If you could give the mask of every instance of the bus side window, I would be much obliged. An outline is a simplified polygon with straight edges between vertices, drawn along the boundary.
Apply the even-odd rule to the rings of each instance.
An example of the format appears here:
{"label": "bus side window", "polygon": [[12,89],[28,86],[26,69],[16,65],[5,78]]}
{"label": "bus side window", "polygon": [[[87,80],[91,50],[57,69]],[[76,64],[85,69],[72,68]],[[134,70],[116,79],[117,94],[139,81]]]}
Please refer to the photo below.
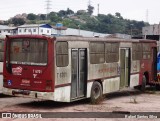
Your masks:
{"label": "bus side window", "polygon": [[68,66],[69,62],[68,51],[68,43],[66,42],[57,42],[56,45],[56,63],[57,67],[64,67]]}
{"label": "bus side window", "polygon": [[91,42],[90,45],[90,63],[93,64],[98,64],[106,62],[105,61],[105,46],[104,42]]}
{"label": "bus side window", "polygon": [[133,60],[141,60],[142,58],[142,51],[143,53],[142,48],[142,44],[140,43],[133,43],[132,46],[132,56]]}
{"label": "bus side window", "polygon": [[113,43],[107,43],[105,44],[106,48],[106,53],[105,51],[106,57],[106,63],[118,62],[119,60],[119,43],[115,43],[117,42]]}

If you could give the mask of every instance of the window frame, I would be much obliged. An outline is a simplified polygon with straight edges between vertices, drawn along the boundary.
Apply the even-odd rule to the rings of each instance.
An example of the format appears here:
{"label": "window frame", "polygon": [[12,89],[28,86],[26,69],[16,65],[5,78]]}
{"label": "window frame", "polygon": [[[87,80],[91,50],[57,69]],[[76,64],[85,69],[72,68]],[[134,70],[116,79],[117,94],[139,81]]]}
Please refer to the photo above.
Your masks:
{"label": "window frame", "polygon": [[[119,42],[107,42],[105,43],[105,61],[106,63],[114,63],[119,61],[119,47],[120,47],[120,43]],[[114,61],[114,60],[111,60],[112,58],[108,60],[107,60],[107,54],[109,54],[109,56],[111,56],[112,57],[114,54],[118,54],[118,55],[116,55],[117,56],[117,60]],[[110,48],[109,52],[106,46],[107,46],[107,44],[110,44],[111,47]],[[116,45],[117,46],[114,52],[114,49],[113,46],[115,46]],[[117,44],[117,45],[116,44]],[[109,58],[110,58],[110,57]]]}
{"label": "window frame", "polygon": [[[68,41],[57,41],[55,44],[55,49],[56,61],[55,59],[56,63],[56,66],[59,67],[67,67],[69,64],[69,52]],[[65,42],[67,45],[67,53],[56,53],[58,52],[57,49],[57,44],[62,42]],[[66,65],[64,64],[65,65],[60,65],[58,64],[59,60],[58,62],[58,56],[61,55],[67,55],[67,61]]]}
{"label": "window frame", "polygon": [[[34,38],[14,38],[16,39],[12,39],[9,41],[8,41],[7,45],[9,43],[10,46],[7,47],[7,51],[10,51],[8,56],[8,52],[6,53],[7,55],[6,54],[7,58],[7,62],[9,59],[11,63],[14,64],[18,64],[30,66],[47,66],[48,64],[48,54],[49,48],[48,50],[49,45],[48,45],[48,41],[44,39]],[[23,41],[26,41],[22,39],[35,39],[37,41],[41,40],[45,42],[47,42],[46,45],[47,43],[47,47],[46,56],[47,56],[46,59],[46,63],[45,64],[39,63],[37,63],[33,62],[35,63],[25,62],[20,62],[12,61],[11,58],[11,48],[8,47],[11,47],[11,41],[19,40],[20,39],[21,39],[20,43],[21,41],[23,45]]]}
{"label": "window frame", "polygon": [[[150,43],[142,43],[142,59],[145,60],[150,60],[152,55],[151,48],[149,44]],[[146,53],[148,53],[146,54],[151,56],[148,58],[148,55],[147,58],[144,58],[144,56]],[[144,44],[146,46],[147,44],[148,48],[146,49],[145,47],[144,49]]]}
{"label": "window frame", "polygon": [[[132,60],[136,61],[136,60],[141,60],[143,58],[143,49],[142,49],[142,43],[132,43]],[[140,53],[140,57],[138,58],[138,56],[135,57],[134,54],[137,55],[137,53]],[[140,47],[138,47],[139,45]],[[136,45],[136,46],[135,45]],[[135,46],[135,47],[134,46]],[[138,48],[138,49],[137,49]],[[140,48],[140,49],[139,48]]]}
{"label": "window frame", "polygon": [[[89,52],[90,58],[90,62],[92,64],[101,64],[105,63],[105,42],[100,42],[96,41],[94,42],[90,42],[89,44],[90,54]],[[100,43],[98,44],[103,44],[104,48],[102,52],[97,52],[99,51],[95,52],[97,51],[92,51],[93,46],[92,48],[91,46],[93,45],[90,45],[94,43],[95,44]],[[94,59],[91,59],[92,58],[91,55],[92,57],[92,53],[94,57],[95,56],[100,55],[98,56],[103,55],[103,62],[100,62],[100,60],[96,62],[92,61]],[[96,48],[95,50],[97,50]]]}

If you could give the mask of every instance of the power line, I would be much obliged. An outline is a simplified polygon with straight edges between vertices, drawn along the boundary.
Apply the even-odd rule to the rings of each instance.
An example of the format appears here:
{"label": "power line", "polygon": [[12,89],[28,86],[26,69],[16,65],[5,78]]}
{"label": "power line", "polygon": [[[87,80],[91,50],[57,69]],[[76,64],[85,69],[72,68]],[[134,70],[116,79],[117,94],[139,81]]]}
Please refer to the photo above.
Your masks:
{"label": "power line", "polygon": [[91,6],[91,2],[93,1],[89,0],[88,2],[88,6]]}
{"label": "power line", "polygon": [[99,3],[98,5],[98,16],[99,14]]}
{"label": "power line", "polygon": [[51,7],[51,1],[49,0],[44,1],[46,2],[46,18],[47,18],[51,8],[50,5]]}

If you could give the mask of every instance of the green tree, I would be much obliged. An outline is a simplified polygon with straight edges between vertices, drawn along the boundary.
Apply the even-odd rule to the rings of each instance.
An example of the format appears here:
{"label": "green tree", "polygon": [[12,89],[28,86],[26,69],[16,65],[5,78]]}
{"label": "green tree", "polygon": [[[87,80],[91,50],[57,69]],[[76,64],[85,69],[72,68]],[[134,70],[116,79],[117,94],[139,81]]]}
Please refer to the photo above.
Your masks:
{"label": "green tree", "polygon": [[86,15],[88,13],[84,10],[78,10],[76,14],[79,15]]}
{"label": "green tree", "polygon": [[28,13],[27,19],[30,20],[35,20],[37,17],[38,16],[32,13],[30,13],[29,15]]}
{"label": "green tree", "polygon": [[58,17],[56,12],[50,12],[48,16],[48,17],[51,21],[52,22],[56,23],[61,21],[62,20],[59,16]]}
{"label": "green tree", "polygon": [[57,23],[61,21],[62,19],[60,17],[56,16],[51,16],[50,18],[51,22],[53,22]]}
{"label": "green tree", "polygon": [[66,13],[67,15],[74,14],[74,11],[68,8],[67,9]]}
{"label": "green tree", "polygon": [[42,14],[38,17],[40,17],[40,20],[45,20],[46,19],[46,15],[44,14]]}
{"label": "green tree", "polygon": [[117,12],[116,11],[115,16],[118,18],[123,18],[121,15],[121,13]]}
{"label": "green tree", "polygon": [[88,9],[87,10],[89,15],[92,15],[93,13],[94,7],[90,5],[88,5]]}
{"label": "green tree", "polygon": [[58,12],[58,16],[63,17],[65,17],[67,14],[65,10],[61,10]]}
{"label": "green tree", "polygon": [[12,25],[13,24],[16,26],[25,24],[25,20],[22,18],[12,18],[11,23],[12,21]]}

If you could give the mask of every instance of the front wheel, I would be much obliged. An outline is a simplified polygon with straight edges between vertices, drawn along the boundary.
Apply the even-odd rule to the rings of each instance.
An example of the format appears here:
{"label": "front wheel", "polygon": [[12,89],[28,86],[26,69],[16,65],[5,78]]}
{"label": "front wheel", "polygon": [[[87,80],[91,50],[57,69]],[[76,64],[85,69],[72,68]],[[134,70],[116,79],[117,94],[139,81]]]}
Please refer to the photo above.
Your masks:
{"label": "front wheel", "polygon": [[91,91],[91,98],[90,99],[92,104],[97,104],[101,102],[102,100],[102,87],[100,83],[96,81],[95,81],[92,86]]}

